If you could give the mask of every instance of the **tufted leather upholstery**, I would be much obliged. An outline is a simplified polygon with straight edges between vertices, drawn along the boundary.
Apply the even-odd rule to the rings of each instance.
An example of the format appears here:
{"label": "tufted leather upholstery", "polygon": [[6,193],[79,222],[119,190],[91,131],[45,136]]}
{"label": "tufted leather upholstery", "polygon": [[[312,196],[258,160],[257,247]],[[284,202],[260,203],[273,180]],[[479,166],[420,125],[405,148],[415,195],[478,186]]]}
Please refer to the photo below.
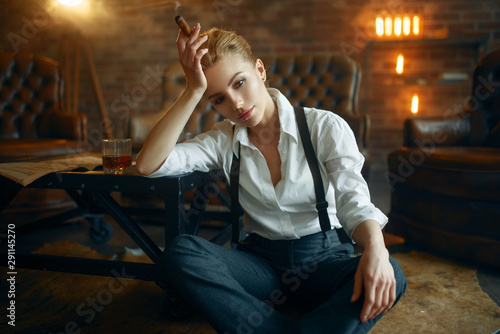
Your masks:
{"label": "tufted leather upholstery", "polygon": [[[363,174],[367,179],[369,172],[369,157],[367,147],[367,140],[369,133],[369,119],[367,115],[363,115],[358,112],[358,97],[361,74],[360,66],[353,60],[337,54],[322,54],[324,55],[260,56],[267,70],[269,86],[280,90],[284,95],[288,97],[293,105],[315,107],[332,111],[338,114],[348,122],[354,133],[361,151],[366,158]],[[202,100],[184,128],[183,133],[193,135],[209,130],[213,124],[223,119],[211,106],[207,101]],[[185,80],[182,68],[178,62],[173,62],[166,68],[164,86],[165,99],[164,110],[170,106],[175,101],[185,88]],[[137,147],[141,146],[149,131],[160,116],[158,113],[151,115],[137,115],[132,117],[129,126],[130,135]]]}
{"label": "tufted leather upholstery", "polygon": [[270,87],[278,88],[290,101],[293,105],[311,107],[332,111],[344,118],[353,130],[360,148],[366,148],[369,124],[369,117],[358,113],[358,102],[359,86],[361,79],[361,71],[359,65],[351,59],[340,55],[330,54],[328,55],[302,55],[296,56],[262,57],[263,62],[268,70]]}
{"label": "tufted leather upholstery", "polygon": [[405,139],[404,146],[390,153],[388,157],[389,171],[388,176],[393,188],[391,206],[389,230],[429,249],[471,260],[499,266],[500,248],[500,49],[488,55],[476,65],[473,76],[473,85],[470,101],[461,113],[438,118],[426,117],[412,117],[405,122]]}
{"label": "tufted leather upholstery", "polygon": [[86,115],[71,114],[64,112],[62,100],[63,88],[63,81],[60,64],[48,58],[27,54],[20,54],[0,52],[0,161],[14,160],[29,157],[35,157],[59,155],[74,153],[82,149],[82,145],[86,140]]}

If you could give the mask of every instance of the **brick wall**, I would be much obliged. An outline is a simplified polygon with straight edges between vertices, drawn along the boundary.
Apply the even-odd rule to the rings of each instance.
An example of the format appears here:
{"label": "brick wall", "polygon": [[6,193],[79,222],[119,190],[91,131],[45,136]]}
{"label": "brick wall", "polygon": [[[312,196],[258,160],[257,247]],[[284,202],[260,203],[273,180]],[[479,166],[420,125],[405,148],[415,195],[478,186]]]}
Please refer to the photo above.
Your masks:
{"label": "brick wall", "polygon": [[[459,109],[470,93],[470,80],[453,83],[440,83],[438,79],[443,72],[472,72],[476,57],[481,57],[481,50],[476,51],[467,40],[484,38],[489,51],[500,48],[500,1],[492,0],[393,0],[389,1],[369,0],[215,0],[151,1],[131,0],[93,0],[90,13],[81,15],[64,13],[50,0],[32,0],[4,1],[0,16],[1,48],[6,51],[31,52],[47,56],[63,62],[62,41],[69,40],[70,49],[74,52],[78,33],[77,26],[84,31],[90,42],[108,113],[117,136],[121,136],[128,116],[137,113],[154,113],[162,106],[161,70],[171,61],[176,59],[175,40],[178,32],[173,19],[179,12],[192,24],[199,21],[204,28],[216,26],[235,30],[248,39],[257,55],[303,53],[340,52],[361,62],[364,72],[360,100],[360,112],[369,114],[372,121],[370,143],[375,170],[385,169],[385,154],[402,143],[403,120],[411,115],[409,108],[412,94],[419,93],[421,115],[443,115],[450,110]],[[418,12],[423,18],[423,39],[444,38],[458,40],[453,44],[399,45],[367,42],[377,40],[372,22],[377,13]],[[79,111],[88,114],[91,139],[96,147],[104,132],[98,105],[87,63],[83,57],[81,67],[79,102]],[[405,55],[405,73],[400,77],[394,73],[396,57],[400,51]]]}

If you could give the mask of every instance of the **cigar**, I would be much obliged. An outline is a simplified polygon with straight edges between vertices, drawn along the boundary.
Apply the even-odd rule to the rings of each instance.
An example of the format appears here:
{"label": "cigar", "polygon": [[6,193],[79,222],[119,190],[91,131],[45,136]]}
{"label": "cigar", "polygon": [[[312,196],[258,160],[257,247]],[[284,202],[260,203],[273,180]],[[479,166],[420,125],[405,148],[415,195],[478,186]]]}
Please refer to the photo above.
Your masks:
{"label": "cigar", "polygon": [[179,15],[175,17],[175,20],[178,25],[186,36],[189,37],[191,33],[191,29],[185,20],[182,16]]}

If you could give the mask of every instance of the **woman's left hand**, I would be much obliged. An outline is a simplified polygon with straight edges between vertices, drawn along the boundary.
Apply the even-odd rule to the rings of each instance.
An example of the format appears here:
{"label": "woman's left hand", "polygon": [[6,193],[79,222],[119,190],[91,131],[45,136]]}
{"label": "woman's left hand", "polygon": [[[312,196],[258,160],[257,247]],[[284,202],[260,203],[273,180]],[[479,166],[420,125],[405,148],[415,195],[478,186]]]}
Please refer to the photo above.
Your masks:
{"label": "woman's left hand", "polygon": [[365,248],[360,260],[355,276],[354,288],[351,302],[358,300],[364,289],[364,302],[360,317],[361,321],[364,323],[369,320],[373,319],[379,315],[388,311],[394,305],[396,298],[396,282],[393,268],[389,260],[389,253],[384,245],[377,244]]}

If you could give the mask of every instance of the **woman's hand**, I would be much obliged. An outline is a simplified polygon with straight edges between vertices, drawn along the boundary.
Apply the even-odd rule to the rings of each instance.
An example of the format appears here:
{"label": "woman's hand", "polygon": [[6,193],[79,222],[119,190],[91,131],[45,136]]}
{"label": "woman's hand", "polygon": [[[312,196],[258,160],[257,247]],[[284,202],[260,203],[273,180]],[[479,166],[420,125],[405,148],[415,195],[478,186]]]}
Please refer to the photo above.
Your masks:
{"label": "woman's hand", "polygon": [[169,155],[172,151],[182,130],[201,99],[207,87],[207,82],[201,66],[200,59],[209,51],[206,49],[200,49],[201,45],[206,41],[206,38],[198,38],[200,30],[200,26],[198,23],[188,39],[181,30],[176,41],[177,45],[180,62],[187,80],[186,88],[182,94],[166,112],[155,125],[148,135],[136,162],[136,170],[143,175],[149,175],[159,169]]}
{"label": "woman's hand", "polygon": [[393,267],[389,260],[389,252],[385,246],[380,228],[377,222],[369,220],[360,224],[353,233],[354,240],[364,248],[355,276],[354,288],[351,302],[358,300],[364,291],[364,304],[360,316],[360,320],[364,323],[369,320],[373,319],[382,313],[386,312],[392,307],[396,300],[396,282]]}
{"label": "woman's hand", "polygon": [[357,271],[355,275],[355,280],[353,294],[351,301],[353,302],[359,299],[364,289],[364,302],[360,317],[363,323],[376,317],[382,313],[387,312],[393,305],[396,299],[396,284],[393,267],[389,261],[389,254],[386,248],[378,249],[376,247],[365,249],[359,263]]}
{"label": "woman's hand", "polygon": [[198,93],[204,93],[207,87],[207,81],[203,72],[201,64],[201,58],[209,51],[206,48],[200,49],[201,45],[207,40],[208,36],[206,35],[198,39],[201,27],[199,23],[194,28],[189,38],[188,39],[180,29],[176,43],[178,51],[179,60],[185,74],[187,82],[186,90]]}

